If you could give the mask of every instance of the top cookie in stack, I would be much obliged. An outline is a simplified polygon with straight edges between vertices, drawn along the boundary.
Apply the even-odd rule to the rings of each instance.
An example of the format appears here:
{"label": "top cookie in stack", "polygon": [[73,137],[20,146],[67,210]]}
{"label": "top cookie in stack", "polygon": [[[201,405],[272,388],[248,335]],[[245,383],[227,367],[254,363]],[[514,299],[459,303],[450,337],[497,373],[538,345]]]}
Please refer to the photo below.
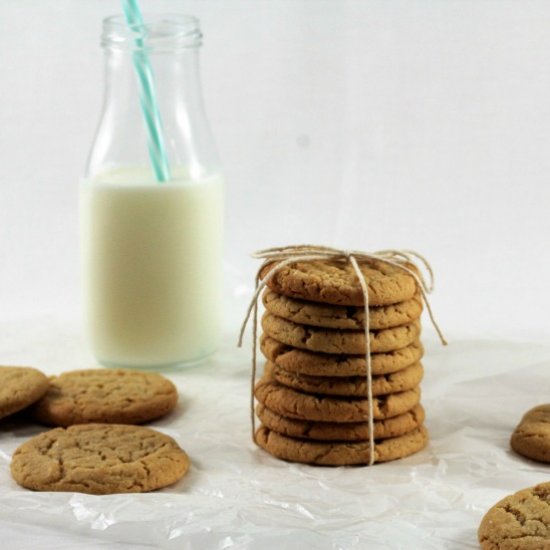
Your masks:
{"label": "top cookie in stack", "polygon": [[[364,328],[365,316],[363,291],[351,264],[345,261],[324,260],[309,262],[296,262],[279,270],[269,278],[262,298],[266,310],[262,319],[261,349],[267,361],[262,379],[256,384],[257,414],[262,423],[256,434],[258,444],[273,455],[286,460],[313,464],[336,465],[364,464],[369,462],[368,408],[365,353],[367,349]],[[375,450],[375,462],[387,461],[407,456],[423,448],[427,441],[427,432],[423,426],[424,412],[421,406],[419,385],[424,371],[420,362],[424,350],[419,340],[422,305],[415,278],[404,270],[376,260],[359,263],[368,288]],[[260,274],[264,278],[274,265],[270,263]]]}

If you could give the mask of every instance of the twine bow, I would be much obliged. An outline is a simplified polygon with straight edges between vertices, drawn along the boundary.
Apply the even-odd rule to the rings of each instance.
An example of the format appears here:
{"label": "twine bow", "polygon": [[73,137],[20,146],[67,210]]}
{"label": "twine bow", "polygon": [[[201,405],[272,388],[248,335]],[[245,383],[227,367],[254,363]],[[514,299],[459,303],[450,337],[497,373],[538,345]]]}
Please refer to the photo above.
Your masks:
{"label": "twine bow", "polygon": [[[365,317],[364,327],[366,347],[365,354],[368,410],[369,456],[369,466],[375,463],[374,422],[373,415],[372,370],[370,336],[369,306],[368,286],[358,262],[380,262],[398,269],[413,277],[420,292],[432,323],[443,345],[447,343],[434,317],[427,295],[433,291],[434,281],[433,272],[429,263],[422,255],[410,250],[386,250],[370,253],[352,250],[342,250],[330,247],[310,245],[291,245],[293,246],[269,248],[253,253],[251,257],[264,260],[255,277],[255,292],[249,305],[239,333],[238,347],[242,346],[244,334],[251,314],[253,318],[253,330],[251,390],[251,421],[253,442],[256,442],[255,428],[254,393],[257,365],[257,332],[258,298],[268,283],[280,270],[293,263],[320,260],[348,261],[359,281],[363,293]],[[277,263],[261,280],[260,275],[265,267],[273,263]],[[428,283],[417,264],[418,260],[429,276]],[[406,265],[413,265],[416,271]]]}

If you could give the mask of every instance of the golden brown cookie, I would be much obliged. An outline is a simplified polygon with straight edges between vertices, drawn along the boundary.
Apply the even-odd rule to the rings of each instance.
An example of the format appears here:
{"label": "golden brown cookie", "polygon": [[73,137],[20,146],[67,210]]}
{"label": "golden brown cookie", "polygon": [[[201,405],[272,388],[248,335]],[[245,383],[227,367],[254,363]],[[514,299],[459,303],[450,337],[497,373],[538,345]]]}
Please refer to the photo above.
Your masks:
{"label": "golden brown cookie", "polygon": [[[364,328],[364,307],[358,306],[339,306],[290,298],[267,289],[262,296],[263,303],[267,311],[274,315],[299,324],[315,326],[326,328],[354,330],[360,330]],[[374,306],[369,309],[369,325],[371,330],[378,330],[408,324],[418,319],[422,312],[422,302],[418,294],[409,300],[385,306]]]}
{"label": "golden brown cookie", "polygon": [[478,537],[481,547],[485,550],[550,550],[550,483],[546,482],[518,492],[505,498],[492,507],[485,515],[478,530]]}
{"label": "golden brown cookie", "polygon": [[93,494],[127,493],[152,491],[175,483],[185,474],[189,467],[189,460],[186,454],[172,438],[154,430],[139,426],[108,424],[84,424],[63,428],[57,428],[43,433],[22,444],[14,453],[11,464],[11,472],[14,479],[23,487],[39,491],[72,491]]}
{"label": "golden brown cookie", "polygon": [[[302,420],[330,422],[365,422],[368,414],[368,399],[318,396],[300,392],[282,385],[275,381],[264,377],[255,386],[255,396],[259,402],[274,412],[286,417]],[[410,410],[418,404],[420,399],[420,389],[416,388],[403,392],[375,397],[373,401],[373,418],[377,420],[385,419],[400,415]]]}
{"label": "golden brown cookie", "polygon": [[[362,289],[351,264],[346,261],[321,260],[308,262],[297,262],[284,267],[278,271],[267,283],[270,289],[282,295],[311,301],[342,305],[359,306],[364,305],[364,299]],[[392,304],[411,299],[417,291],[415,278],[397,267],[374,260],[367,262],[360,262],[360,268],[364,276],[368,289],[369,305],[374,306]],[[263,279],[277,264],[272,263],[263,268],[260,275]]]}
{"label": "golden brown cookie", "polygon": [[542,462],[550,463],[550,404],[545,404],[533,408],[526,413],[519,424],[516,428],[511,437],[511,446],[517,453],[529,458]]}
{"label": "golden brown cookie", "polygon": [[[316,376],[344,377],[351,376],[366,376],[366,364],[364,355],[350,355],[318,353],[300,349],[284,344],[266,335],[262,335],[260,342],[260,348],[265,357],[285,370],[302,374]],[[422,344],[417,340],[405,348],[384,353],[371,353],[372,373],[375,375],[382,375],[398,371],[417,362],[422,358],[424,351]]]}
{"label": "golden brown cookie", "polygon": [[[274,378],[279,383],[303,392],[327,395],[354,397],[364,397],[367,392],[366,376],[356,377],[320,377],[298,374],[283,369],[271,362],[267,362],[264,369],[270,378]],[[372,392],[374,396],[400,392],[412,389],[419,385],[423,376],[423,367],[419,362],[392,374],[373,376],[372,381]]]}
{"label": "golden brown cookie", "polygon": [[0,418],[4,418],[29,406],[38,400],[48,391],[49,384],[48,378],[41,372],[34,368],[26,367],[0,366]]}
{"label": "golden brown cookie", "polygon": [[[334,354],[362,354],[366,353],[364,331],[348,331],[336,329],[325,329],[297,324],[265,312],[262,318],[262,327],[265,333],[278,341],[297,348],[313,351]],[[420,325],[418,321],[407,325],[370,332],[370,343],[371,353],[392,351],[406,347],[418,339],[420,332]]]}
{"label": "golden brown cookie", "polygon": [[[274,456],[285,460],[315,465],[336,466],[365,464],[369,463],[369,442],[329,442],[309,441],[291,438],[273,431],[262,425],[256,432],[256,440],[259,446]],[[423,426],[404,435],[379,441],[375,445],[375,462],[384,462],[406,457],[421,450],[426,446],[428,439],[427,430]]]}
{"label": "golden brown cookie", "polygon": [[[271,430],[286,436],[307,439],[326,441],[364,441],[369,439],[368,422],[345,423],[327,422],[315,422],[298,420],[282,416],[272,411],[259,403],[256,408],[256,413],[261,422]],[[378,440],[400,436],[415,430],[423,423],[425,416],[424,409],[420,404],[405,413],[385,420],[374,421],[374,438]]]}
{"label": "golden brown cookie", "polygon": [[67,372],[51,378],[49,392],[35,405],[34,412],[36,419],[47,425],[64,426],[83,423],[98,422],[130,424],[137,424],[149,421],[165,415],[174,409],[178,398],[177,390],[173,383],[160,374],[120,369],[91,369]]}

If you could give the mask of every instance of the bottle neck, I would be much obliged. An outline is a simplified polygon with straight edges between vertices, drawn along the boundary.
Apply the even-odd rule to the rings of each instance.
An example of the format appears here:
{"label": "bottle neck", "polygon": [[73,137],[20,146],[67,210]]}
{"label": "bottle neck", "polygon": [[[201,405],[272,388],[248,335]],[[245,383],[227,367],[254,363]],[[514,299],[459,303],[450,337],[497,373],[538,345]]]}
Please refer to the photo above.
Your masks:
{"label": "bottle neck", "polygon": [[[151,166],[148,148],[148,132],[140,96],[139,65],[145,55],[152,74],[155,101],[161,120],[161,126],[168,162],[174,173],[184,173],[191,179],[202,179],[220,171],[217,153],[210,132],[204,109],[199,73],[198,41],[191,44],[176,41],[172,35],[170,41],[164,38],[159,42],[162,33],[157,30],[154,40],[139,42],[126,40],[119,44],[109,34],[109,42],[104,43],[106,59],[105,88],[103,110],[95,141],[90,156],[86,173],[88,177],[93,177],[100,172],[121,167]],[[148,47],[137,46],[148,43]]]}
{"label": "bottle neck", "polygon": [[[172,112],[174,106],[181,104],[188,110],[199,110],[204,113],[199,73],[199,66],[198,51],[194,49],[176,53],[154,53],[147,56],[153,71],[155,93],[158,103],[164,107],[168,112]],[[132,103],[139,99],[139,82],[135,64],[139,62],[139,52],[114,50],[106,52],[105,93],[105,100],[109,102],[119,102]]]}

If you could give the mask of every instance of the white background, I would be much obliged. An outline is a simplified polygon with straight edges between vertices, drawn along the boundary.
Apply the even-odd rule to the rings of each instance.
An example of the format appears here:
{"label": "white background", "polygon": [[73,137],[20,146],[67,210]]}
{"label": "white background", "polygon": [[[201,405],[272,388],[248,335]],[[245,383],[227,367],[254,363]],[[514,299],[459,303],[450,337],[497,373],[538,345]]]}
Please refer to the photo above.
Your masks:
{"label": "white background", "polygon": [[[222,155],[227,182],[226,264],[229,332],[242,312],[242,296],[251,285],[254,264],[247,255],[256,248],[300,242],[323,243],[357,249],[413,248],[427,255],[438,275],[433,307],[450,337],[461,334],[542,338],[550,335],[550,254],[548,250],[550,195],[550,31],[550,3],[543,1],[463,1],[227,0],[221,1],[143,0],[143,11],[184,11],[199,16],[203,29],[202,74],[207,110]],[[117,0],[0,0],[0,46],[2,66],[0,77],[0,303],[3,316],[50,315],[80,320],[77,221],[77,187],[98,118],[102,94],[103,58],[99,43],[101,17],[120,11]]]}
{"label": "white background", "polygon": [[[429,257],[436,272],[435,313],[452,345],[445,350],[433,346],[433,333],[425,321],[428,347],[424,398],[433,442],[427,452],[368,474],[372,484],[363,485],[362,470],[310,470],[272,460],[247,443],[247,352],[226,351],[203,371],[173,377],[182,393],[185,415],[159,425],[183,440],[195,467],[181,489],[139,498],[143,506],[174,506],[170,513],[200,509],[211,522],[226,510],[234,511],[235,540],[246,544],[250,525],[277,530],[273,514],[285,521],[285,496],[296,497],[294,479],[310,492],[339,474],[357,491],[357,524],[348,524],[352,539],[325,539],[326,548],[365,548],[365,539],[352,537],[372,511],[370,497],[383,499],[389,513],[375,524],[377,541],[394,532],[394,509],[399,508],[406,537],[426,538],[417,548],[476,548],[475,530],[485,510],[505,494],[545,479],[544,466],[533,466],[509,452],[507,438],[522,412],[548,396],[550,281],[550,30],[550,1],[533,1],[157,0],[141,0],[144,11],[182,11],[198,15],[203,27],[202,74],[207,110],[223,161],[227,184],[226,235],[226,341],[231,347],[252,283],[255,263],[247,257],[253,249],[305,241],[359,249],[413,248]],[[119,12],[118,0],[0,0],[0,362],[32,363],[50,373],[86,366],[90,358],[81,337],[78,262],[78,186],[99,114],[103,85],[103,58],[99,42],[102,17]],[[3,536],[28,548],[60,548],[64,527],[74,533],[70,548],[115,547],[112,541],[139,541],[141,516],[128,507],[127,539],[111,522],[123,508],[115,496],[86,516],[81,502],[99,503],[81,496],[47,495],[35,499],[12,482],[7,471],[11,454],[28,432],[0,433],[1,480],[10,490],[0,497]],[[301,537],[287,524],[294,549],[324,525],[296,507],[296,523],[302,526]],[[408,474],[417,480],[407,501],[396,479],[409,488]],[[202,537],[174,521],[180,537]],[[142,540],[149,545],[164,535],[153,529]],[[235,500],[219,498],[225,482]],[[212,411],[205,395],[227,412]],[[165,547],[182,548],[178,537]],[[246,510],[246,494],[257,509]]]}

